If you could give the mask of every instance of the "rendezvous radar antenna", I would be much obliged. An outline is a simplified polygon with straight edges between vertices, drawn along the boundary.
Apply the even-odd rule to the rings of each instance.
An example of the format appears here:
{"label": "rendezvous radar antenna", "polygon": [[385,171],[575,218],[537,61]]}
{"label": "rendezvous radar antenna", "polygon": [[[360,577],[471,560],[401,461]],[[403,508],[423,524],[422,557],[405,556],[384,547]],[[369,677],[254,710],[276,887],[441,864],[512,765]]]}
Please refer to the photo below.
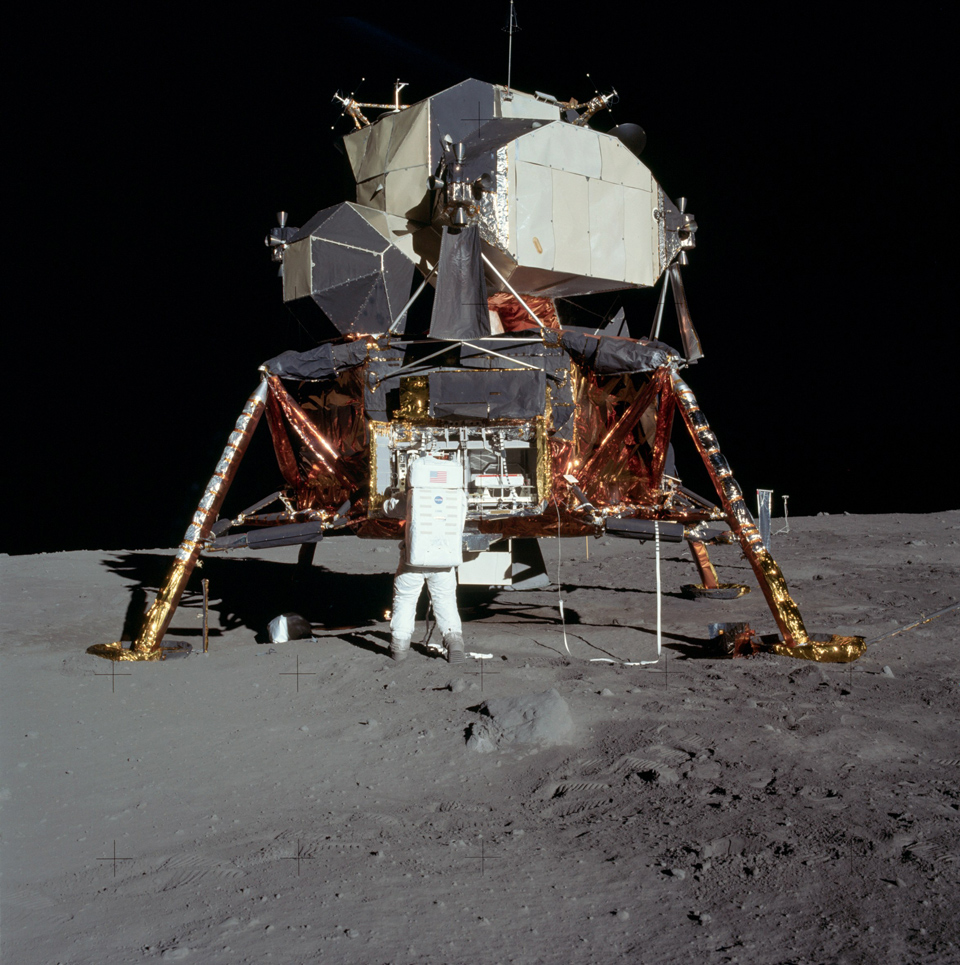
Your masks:
{"label": "rendezvous radar antenna", "polygon": [[[559,106],[565,109],[568,113],[568,120],[575,126],[585,127],[593,116],[602,110],[612,108],[619,100],[619,96],[615,87],[611,87],[608,93],[601,94],[598,89],[594,89],[594,96],[585,104],[580,103],[576,98],[572,97],[567,101],[558,102]],[[586,73],[587,80],[592,80],[591,75]],[[635,153],[640,154],[634,147]]]}
{"label": "rendezvous radar antenna", "polygon": [[503,30],[508,33],[508,63],[507,94],[508,100],[512,95],[512,89],[511,85],[512,77],[512,54],[513,36],[520,29],[517,22],[515,8],[514,0],[510,0],[510,9],[508,25]]}
{"label": "rendezvous radar antenna", "polygon": [[[342,116],[348,116],[354,121],[356,131],[371,124],[370,120],[363,113],[362,108],[383,110],[389,113],[399,113],[410,106],[400,103],[400,93],[408,84],[397,79],[394,85],[394,100],[393,104],[358,102],[355,97],[355,92],[345,96],[338,91],[334,94],[333,99],[343,105]],[[361,78],[362,83],[365,78]]]}

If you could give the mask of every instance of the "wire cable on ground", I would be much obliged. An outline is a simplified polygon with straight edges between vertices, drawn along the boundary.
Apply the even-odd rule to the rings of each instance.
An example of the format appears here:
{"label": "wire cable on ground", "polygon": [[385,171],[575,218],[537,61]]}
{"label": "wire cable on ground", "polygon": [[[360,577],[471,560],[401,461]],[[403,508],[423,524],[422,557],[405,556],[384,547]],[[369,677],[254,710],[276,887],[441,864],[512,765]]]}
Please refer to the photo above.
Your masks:
{"label": "wire cable on ground", "polygon": [[940,609],[936,611],[928,616],[922,614],[920,619],[910,624],[899,627],[872,639],[866,642],[867,648],[880,641],[899,634],[906,631],[923,625],[947,613],[960,608],[960,602],[957,602]]}

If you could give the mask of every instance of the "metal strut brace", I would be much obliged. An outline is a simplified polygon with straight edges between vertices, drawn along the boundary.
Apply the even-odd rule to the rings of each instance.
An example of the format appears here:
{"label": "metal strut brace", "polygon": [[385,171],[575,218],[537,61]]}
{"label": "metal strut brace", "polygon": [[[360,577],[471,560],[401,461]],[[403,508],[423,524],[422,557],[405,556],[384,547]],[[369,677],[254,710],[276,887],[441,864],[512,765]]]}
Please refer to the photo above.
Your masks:
{"label": "metal strut brace", "polygon": [[115,660],[154,660],[162,658],[161,642],[219,512],[221,506],[265,406],[269,384],[263,380],[248,400],[236,424],[182,541],[165,582],[153,604],[145,615],[140,631],[130,649],[124,649],[120,643],[95,645],[87,649],[89,653]]}
{"label": "metal strut brace", "polygon": [[692,391],[675,371],[671,371],[672,385],[682,416],[716,489],[732,530],[738,538],[744,553],[751,565],[781,633],[785,644],[790,647],[807,645],[809,638],[798,607],[791,597],[784,577],[774,558],[764,546],[758,529],[746,507],[741,490],[725,457],[721,454],[718,441],[701,410]]}
{"label": "metal strut brace", "polygon": [[689,540],[688,545],[703,586],[707,589],[718,589],[720,585],[715,567],[710,558],[705,544],[698,540]]}

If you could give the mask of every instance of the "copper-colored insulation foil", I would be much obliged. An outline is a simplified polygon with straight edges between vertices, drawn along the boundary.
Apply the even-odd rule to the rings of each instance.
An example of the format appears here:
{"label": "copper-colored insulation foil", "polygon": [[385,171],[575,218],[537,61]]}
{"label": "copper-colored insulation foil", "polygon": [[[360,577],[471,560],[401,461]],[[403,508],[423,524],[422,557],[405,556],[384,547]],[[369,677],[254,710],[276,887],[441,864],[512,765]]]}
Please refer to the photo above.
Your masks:
{"label": "copper-colored insulation foil", "polygon": [[161,642],[212,527],[255,428],[264,410],[268,389],[267,382],[261,382],[244,407],[181,543],[165,582],[156,599],[146,614],[140,630],[130,649],[124,649],[120,643],[91,646],[86,652],[116,660],[152,660],[162,658]]}
{"label": "copper-colored insulation foil", "polygon": [[[506,332],[530,330],[537,331],[539,328],[526,310],[514,296],[508,293],[497,293],[488,297],[488,308],[497,313]],[[525,295],[524,300],[546,328],[560,330],[560,325],[554,302],[552,298]]]}
{"label": "copper-colored insulation foil", "polygon": [[479,532],[489,534],[497,533],[506,538],[571,537],[578,536],[599,535],[603,529],[589,518],[572,513],[560,506],[558,519],[556,504],[550,504],[542,516],[510,516],[499,518],[486,518],[475,521]]}
{"label": "copper-colored insulation foil", "polygon": [[363,378],[366,370],[363,365],[340,372],[336,379],[328,383],[305,383],[301,391],[300,404],[302,409],[332,446],[335,452],[348,464],[359,454],[366,451],[368,437],[363,407]]}
{"label": "copper-colored insulation foil", "polygon": [[653,399],[657,386],[652,380],[643,387],[623,413],[597,443],[596,447],[583,466],[580,475],[581,488],[591,497],[600,497],[601,490],[610,491],[622,483],[623,473],[635,444],[633,431]]}
{"label": "copper-colored insulation foil", "polygon": [[340,454],[316,427],[313,422],[284,388],[279,378],[271,375],[269,379],[271,393],[276,399],[290,427],[301,443],[300,457],[306,470],[305,476],[308,480],[319,477],[328,476],[336,477],[349,485],[350,481],[338,464]]}
{"label": "copper-colored insulation foil", "polygon": [[659,518],[662,514],[656,509],[663,499],[660,490],[673,414],[673,400],[669,377],[663,369],[649,375],[629,374],[605,377],[575,370],[575,429],[573,443],[555,443],[555,473],[572,473],[593,505],[600,508],[647,507]]}
{"label": "copper-colored insulation foil", "polygon": [[785,645],[791,647],[808,644],[808,635],[798,608],[790,595],[786,582],[778,565],[763,543],[758,530],[746,507],[741,490],[733,477],[731,468],[721,453],[718,442],[688,385],[674,372],[672,376],[673,391],[685,423],[718,493],[732,530],[739,539],[744,552],[754,571],[782,635]]}
{"label": "copper-colored insulation foil", "polygon": [[[302,386],[300,402],[303,413],[339,453],[339,459],[336,465],[340,471],[337,477],[317,475],[308,481],[301,497],[303,507],[337,508],[368,479],[369,469],[370,435],[367,422],[364,417],[363,386],[365,367],[359,366],[340,373],[335,380],[328,383],[307,383]],[[363,510],[363,499],[354,505],[355,513]]]}
{"label": "copper-colored insulation foil", "polygon": [[706,546],[703,542],[691,540],[687,543],[701,579],[703,587],[709,589],[717,589],[720,585],[715,567],[710,559]]}
{"label": "copper-colored insulation foil", "polygon": [[355,533],[358,537],[366,539],[399,539],[403,537],[405,520],[385,517],[381,518],[375,517],[367,517],[349,526],[348,529]]}
{"label": "copper-colored insulation foil", "polygon": [[762,645],[762,649],[776,654],[820,662],[847,663],[858,659],[866,650],[866,643],[863,637],[834,635],[823,639],[811,638],[806,644],[795,646],[779,643]]}
{"label": "copper-colored insulation foil", "polygon": [[659,406],[657,411],[656,428],[650,470],[651,484],[657,488],[661,487],[672,431],[675,408],[675,398],[671,390],[670,382],[663,370],[659,370],[657,376],[659,399]]}
{"label": "copper-colored insulation foil", "polygon": [[282,410],[274,392],[269,392],[266,405],[266,414],[275,454],[282,475],[286,483],[297,493],[302,489],[303,481],[298,468],[295,454],[287,431],[284,423]]}

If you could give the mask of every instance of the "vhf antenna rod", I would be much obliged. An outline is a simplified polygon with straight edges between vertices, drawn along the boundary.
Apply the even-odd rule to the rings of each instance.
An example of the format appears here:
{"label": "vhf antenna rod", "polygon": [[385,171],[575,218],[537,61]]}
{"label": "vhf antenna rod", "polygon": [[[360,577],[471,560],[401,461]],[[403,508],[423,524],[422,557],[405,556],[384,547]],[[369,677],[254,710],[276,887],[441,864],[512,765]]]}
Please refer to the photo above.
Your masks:
{"label": "vhf antenna rod", "polygon": [[513,36],[517,29],[516,17],[514,5],[514,0],[510,0],[510,12],[509,23],[507,29],[509,39],[508,44],[508,70],[507,87],[508,93],[511,89],[512,69],[512,50]]}

